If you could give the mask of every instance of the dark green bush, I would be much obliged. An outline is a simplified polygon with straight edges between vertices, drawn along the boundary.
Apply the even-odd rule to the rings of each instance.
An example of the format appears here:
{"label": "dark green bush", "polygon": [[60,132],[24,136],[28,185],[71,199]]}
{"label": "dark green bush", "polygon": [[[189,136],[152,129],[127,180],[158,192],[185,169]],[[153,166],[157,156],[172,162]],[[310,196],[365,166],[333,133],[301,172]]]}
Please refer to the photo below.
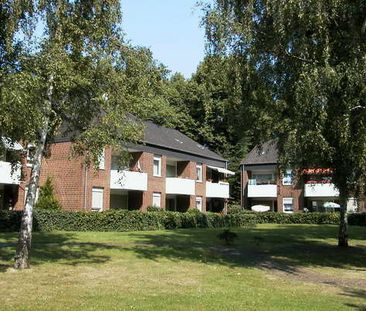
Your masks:
{"label": "dark green bush", "polygon": [[[119,210],[114,210],[102,212],[76,212],[53,210],[41,210],[39,209],[34,211],[34,231],[54,231],[58,230],[73,231],[130,231],[155,230],[185,228],[215,228],[248,227],[262,223],[293,224],[339,224],[339,213],[299,213],[289,214],[269,212],[264,213],[244,212],[225,215],[210,213],[189,212],[185,213],[164,211],[158,212],[146,212]],[[2,210],[0,213],[0,231],[18,231],[20,226],[21,212]],[[349,223],[352,225],[366,225],[366,214],[349,214]]]}
{"label": "dark green bush", "polygon": [[230,214],[240,213],[243,212],[243,208],[240,205],[236,204],[229,204],[227,208],[227,213]]}
{"label": "dark green bush", "polygon": [[348,221],[350,225],[366,226],[366,213],[358,213],[356,214],[349,214],[348,217]]}

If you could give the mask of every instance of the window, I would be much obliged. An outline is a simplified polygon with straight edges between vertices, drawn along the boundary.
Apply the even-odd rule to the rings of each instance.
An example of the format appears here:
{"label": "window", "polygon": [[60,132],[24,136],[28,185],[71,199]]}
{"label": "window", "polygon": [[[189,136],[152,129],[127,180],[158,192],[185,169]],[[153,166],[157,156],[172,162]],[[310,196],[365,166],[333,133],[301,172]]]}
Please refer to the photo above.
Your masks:
{"label": "window", "polygon": [[292,185],[293,181],[293,177],[292,170],[290,169],[288,169],[284,172],[283,177],[282,184],[285,185]]}
{"label": "window", "polygon": [[105,150],[104,148],[98,158],[99,164],[99,168],[100,170],[104,170],[105,168]]}
{"label": "window", "polygon": [[249,184],[254,185],[272,184],[276,184],[275,178],[275,174],[272,172],[253,172],[252,175],[251,179],[249,180]]}
{"label": "window", "polygon": [[202,182],[203,173],[202,172],[202,164],[197,163],[196,166],[196,180],[200,182]]}
{"label": "window", "polygon": [[203,206],[202,201],[202,197],[197,196],[196,199],[196,207],[201,213],[202,211],[202,204]]}
{"label": "window", "polygon": [[167,173],[167,177],[177,177],[177,162],[173,161],[167,161],[167,167],[166,165],[167,170],[166,175]]}
{"label": "window", "polygon": [[293,198],[283,198],[283,211],[286,213],[292,213],[293,211]]}
{"label": "window", "polygon": [[154,155],[153,164],[153,176],[161,177],[161,156],[159,155]]}
{"label": "window", "polygon": [[155,207],[159,207],[160,209],[161,205],[161,193],[154,192],[153,195],[153,206]]}
{"label": "window", "polygon": [[103,188],[93,188],[92,191],[92,210],[97,211],[102,211],[103,209],[103,192],[104,194]]}

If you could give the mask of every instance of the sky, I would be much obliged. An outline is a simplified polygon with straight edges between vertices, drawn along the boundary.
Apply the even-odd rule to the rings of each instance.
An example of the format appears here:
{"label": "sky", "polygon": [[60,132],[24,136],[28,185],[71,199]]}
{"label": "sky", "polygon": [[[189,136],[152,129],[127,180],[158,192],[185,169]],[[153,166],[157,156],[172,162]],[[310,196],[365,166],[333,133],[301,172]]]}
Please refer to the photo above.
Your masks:
{"label": "sky", "polygon": [[200,9],[195,7],[197,0],[122,0],[123,24],[123,29],[126,34],[126,39],[130,41],[132,45],[144,46],[151,49],[154,57],[157,61],[163,63],[166,67],[173,72],[181,72],[187,79],[194,73],[199,63],[203,60],[205,39],[204,38],[204,30],[199,26],[201,15]]}

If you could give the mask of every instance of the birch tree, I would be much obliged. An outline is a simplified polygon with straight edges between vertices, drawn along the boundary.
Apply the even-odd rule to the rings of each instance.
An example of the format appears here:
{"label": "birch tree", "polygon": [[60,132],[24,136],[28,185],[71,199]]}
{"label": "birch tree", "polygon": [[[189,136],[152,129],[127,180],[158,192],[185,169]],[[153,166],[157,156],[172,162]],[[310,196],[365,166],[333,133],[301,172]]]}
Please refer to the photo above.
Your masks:
{"label": "birch tree", "polygon": [[[14,141],[21,142],[25,147],[29,141],[35,145],[35,152],[21,225],[14,267],[18,269],[30,268],[29,258],[31,246],[33,210],[43,157],[49,143],[62,132],[73,133],[74,151],[75,155],[83,155],[88,163],[97,163],[99,154],[104,146],[109,145],[118,148],[127,141],[135,141],[140,136],[140,127],[126,121],[126,112],[131,111],[134,104],[124,96],[126,91],[125,84],[127,77],[125,73],[129,61],[126,52],[129,48],[123,44],[120,27],[121,19],[120,4],[118,0],[84,1],[50,0],[32,1],[2,1],[0,14],[8,19],[1,19],[4,32],[0,33],[1,56],[0,105],[0,134]],[[36,26],[43,29],[37,36],[31,35]]]}
{"label": "birch tree", "polygon": [[215,55],[230,55],[236,60],[231,65],[240,68],[242,100],[245,110],[253,120],[257,120],[258,136],[264,139],[277,137],[282,164],[298,168],[311,167],[328,167],[333,169],[333,181],[340,193],[341,208],[338,246],[348,246],[346,205],[349,197],[360,197],[365,193],[366,171],[366,104],[365,100],[366,58],[366,3],[361,0],[352,1],[340,0],[214,0],[213,4],[204,6],[206,34],[209,44],[208,53]]}

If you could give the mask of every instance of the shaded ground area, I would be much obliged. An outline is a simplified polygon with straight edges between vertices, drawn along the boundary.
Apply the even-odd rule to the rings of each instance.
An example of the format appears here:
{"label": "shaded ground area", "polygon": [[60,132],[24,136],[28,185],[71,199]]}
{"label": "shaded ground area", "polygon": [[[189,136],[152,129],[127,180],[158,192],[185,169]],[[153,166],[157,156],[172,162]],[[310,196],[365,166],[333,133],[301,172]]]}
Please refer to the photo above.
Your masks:
{"label": "shaded ground area", "polygon": [[[351,247],[347,248],[337,248],[336,243],[337,227],[324,225],[320,226],[302,225],[262,225],[252,228],[234,230],[239,236],[234,245],[226,247],[216,236],[223,230],[206,229],[151,232],[109,233],[81,233],[69,232],[47,233],[35,233],[32,254],[33,271],[46,266],[59,267],[71,267],[61,270],[83,267],[97,267],[106,278],[108,268],[125,267],[126,260],[130,260],[132,265],[142,264],[142,268],[136,272],[133,278],[144,278],[149,275],[151,267],[167,270],[174,268],[174,273],[178,273],[175,280],[179,285],[188,283],[193,289],[204,285],[208,276],[201,276],[201,272],[215,274],[217,269],[233,274],[244,279],[237,285],[245,290],[253,290],[253,295],[262,291],[271,296],[272,286],[279,286],[277,295],[284,295],[283,299],[287,299],[286,288],[290,291],[297,287],[299,292],[293,298],[300,310],[311,309],[311,298],[322,311],[323,309],[317,299],[326,297],[339,299],[333,309],[357,309],[366,310],[366,229],[361,227],[351,227],[350,232]],[[16,234],[0,234],[0,268],[5,276],[12,272],[11,263],[14,255]],[[237,310],[242,309],[255,310],[265,306],[265,302],[260,300],[256,306],[235,304],[239,308],[229,305],[228,310]],[[198,277],[186,280],[186,275],[181,275],[175,269],[180,266],[196,272]],[[231,282],[235,285],[238,280],[219,275],[215,278],[218,284]],[[302,308],[301,291],[315,291]],[[161,277],[162,272],[150,276],[149,281],[153,282]],[[119,269],[113,273],[126,277]],[[324,297],[315,297],[323,290]],[[289,299],[289,310],[293,309],[292,303]],[[279,305],[282,309],[286,310],[286,305]],[[277,298],[268,296],[269,301]],[[245,288],[250,285],[250,289]]]}

